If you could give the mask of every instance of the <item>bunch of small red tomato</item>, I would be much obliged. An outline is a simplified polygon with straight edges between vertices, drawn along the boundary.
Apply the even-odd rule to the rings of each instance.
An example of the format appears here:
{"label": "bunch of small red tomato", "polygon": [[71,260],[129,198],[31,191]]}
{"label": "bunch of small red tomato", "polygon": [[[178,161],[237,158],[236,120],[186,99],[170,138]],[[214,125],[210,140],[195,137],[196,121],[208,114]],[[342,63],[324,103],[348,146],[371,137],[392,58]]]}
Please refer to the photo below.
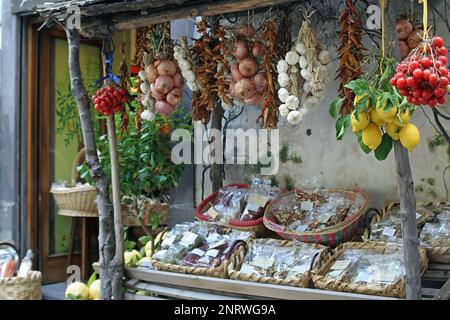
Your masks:
{"label": "bunch of small red tomato", "polygon": [[126,95],[127,91],[119,86],[115,84],[114,85],[110,85],[100,88],[93,97],[93,101],[94,107],[97,111],[106,116],[110,115],[116,112],[122,112],[127,101],[128,101]]}
{"label": "bunch of small red tomato", "polygon": [[391,78],[390,83],[397,88],[400,94],[406,97],[408,102],[415,105],[427,105],[433,108],[439,104],[441,105],[446,103],[446,90],[449,83],[449,72],[447,68],[447,51],[442,37],[436,36],[431,39],[420,44],[416,50],[412,51],[410,55],[397,66],[395,75]]}

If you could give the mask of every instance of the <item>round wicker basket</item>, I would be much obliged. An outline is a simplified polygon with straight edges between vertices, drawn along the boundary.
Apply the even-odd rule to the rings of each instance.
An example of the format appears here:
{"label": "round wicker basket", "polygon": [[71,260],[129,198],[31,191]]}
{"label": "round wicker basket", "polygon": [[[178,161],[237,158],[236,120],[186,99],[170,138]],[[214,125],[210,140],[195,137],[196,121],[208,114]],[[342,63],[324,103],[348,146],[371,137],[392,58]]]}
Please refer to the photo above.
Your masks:
{"label": "round wicker basket", "polygon": [[[82,185],[84,186],[69,188],[55,189],[49,190],[53,195],[55,202],[59,209],[57,213],[64,216],[79,217],[98,217],[98,213],[95,201],[97,194],[95,187],[88,185]],[[74,185],[78,178],[78,174],[76,168],[85,158],[85,149],[83,148],[78,153],[72,167],[72,182]]]}
{"label": "round wicker basket", "polygon": [[[35,271],[31,271],[26,278],[22,277],[0,278],[0,300],[42,300],[41,291],[42,276],[41,272]],[[18,252],[14,245],[3,241],[0,245],[6,245],[11,247]]]}

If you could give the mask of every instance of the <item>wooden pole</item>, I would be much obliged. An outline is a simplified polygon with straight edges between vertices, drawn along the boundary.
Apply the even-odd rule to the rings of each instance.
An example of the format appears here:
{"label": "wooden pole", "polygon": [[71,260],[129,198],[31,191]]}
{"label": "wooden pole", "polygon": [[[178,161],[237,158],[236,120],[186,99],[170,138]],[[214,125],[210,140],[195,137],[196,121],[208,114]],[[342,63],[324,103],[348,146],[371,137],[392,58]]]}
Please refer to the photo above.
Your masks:
{"label": "wooden pole", "polygon": [[117,300],[122,299],[123,293],[122,294],[123,272],[124,248],[124,234],[121,210],[121,198],[120,194],[119,171],[116,137],[114,114],[107,116],[107,125],[109,148],[111,163],[111,177],[114,214],[114,227],[116,247],[115,254],[112,264],[114,266],[115,280],[112,284],[112,290],[113,294],[112,299]]}
{"label": "wooden pole", "polygon": [[416,202],[414,190],[414,186],[410,164],[408,151],[401,145],[400,141],[394,141],[394,147],[397,176],[399,189],[398,189],[400,201],[401,211],[403,215],[402,224],[402,237],[404,254],[404,258],[406,281],[406,293],[407,299],[414,300],[418,300],[422,298],[421,289],[421,282],[420,261],[418,247],[418,236],[416,222]]}
{"label": "wooden pole", "polygon": [[79,55],[79,32],[75,29],[65,29],[68,42],[69,57],[68,62],[72,94],[75,98],[79,114],[83,138],[84,145],[86,149],[86,161],[95,187],[97,191],[96,203],[99,215],[99,255],[100,269],[101,291],[101,299],[109,300],[112,296],[112,284],[114,281],[114,277],[111,273],[110,268],[115,251],[115,246],[114,233],[112,232],[113,220],[113,215],[112,208],[109,197],[109,185],[108,180],[98,159],[96,143],[90,111],[90,105],[88,96],[84,86],[81,74]]}
{"label": "wooden pole", "polygon": [[[410,164],[408,151],[401,144],[398,140],[394,142],[394,149],[398,186],[398,193],[400,201],[401,213],[403,214],[402,225],[402,232],[403,250],[406,281],[406,297],[410,300],[416,300],[421,299],[421,282],[420,263],[418,247],[418,237],[416,223],[416,202],[412,174]],[[400,10],[396,2],[387,0],[385,9],[386,17],[385,33],[387,48],[392,47],[392,55],[398,60],[400,60],[398,44],[396,42],[395,26],[396,16]]]}
{"label": "wooden pole", "polygon": [[[210,177],[212,185],[212,191],[215,192],[219,190],[219,189],[223,187],[223,177],[224,163],[212,163],[210,171]],[[221,106],[218,102],[212,112],[211,123],[210,128],[221,131],[222,129],[222,120],[224,112],[223,108]],[[222,144],[222,140],[220,140],[220,144]],[[220,160],[224,159],[220,156]],[[222,146],[223,151],[224,146]]]}

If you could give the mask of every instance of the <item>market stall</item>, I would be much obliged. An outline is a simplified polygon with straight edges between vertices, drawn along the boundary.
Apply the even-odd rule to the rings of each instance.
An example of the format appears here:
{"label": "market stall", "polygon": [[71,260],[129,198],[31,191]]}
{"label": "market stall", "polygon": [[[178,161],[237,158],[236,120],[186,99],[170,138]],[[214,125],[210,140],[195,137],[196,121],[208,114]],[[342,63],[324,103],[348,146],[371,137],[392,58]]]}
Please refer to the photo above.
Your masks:
{"label": "market stall", "polygon": [[[365,50],[363,39],[366,35],[358,5],[350,0],[328,9],[338,20],[339,47],[337,51],[339,89],[329,107],[329,114],[335,120],[336,138],[341,141],[349,128],[355,133],[358,149],[382,162],[394,148],[399,203],[379,210],[369,209],[372,194],[355,186],[325,187],[311,183],[278,185],[275,177],[267,176],[224,186],[224,163],[213,162],[203,168],[202,175],[210,169],[211,195],[202,198],[191,221],[160,229],[149,213],[146,221],[141,217],[147,202],[140,195],[155,195],[154,185],[162,186],[168,177],[176,176],[170,168],[159,174],[168,158],[156,156],[122,172],[119,159],[136,146],[129,155],[129,164],[155,150],[158,145],[145,149],[148,144],[164,138],[167,146],[170,133],[177,128],[193,129],[176,116],[185,90],[191,94],[193,127],[204,127],[209,134],[217,129],[223,135],[229,124],[246,110],[261,129],[273,130],[285,126],[300,126],[323,104],[334,76],[330,74],[331,50],[313,22],[323,8],[296,1],[219,1],[212,4],[178,0],[176,9],[171,9],[172,2],[120,3],[102,7],[88,1],[81,5],[81,32],[86,35],[103,38],[103,76],[98,82],[99,90],[89,98],[82,82],[79,61],[79,31],[65,26],[69,47],[70,77],[80,116],[88,168],[97,192],[96,203],[100,218],[100,262],[94,266],[100,275],[103,299],[120,298],[123,272],[128,279],[124,285],[129,299],[190,298],[195,299],[240,298],[313,299],[392,299],[448,298],[449,210],[444,204],[416,204],[409,154],[419,143],[419,130],[409,119],[420,106],[431,107],[438,123],[449,89],[447,51],[442,36],[428,27],[427,0],[412,4],[409,18],[399,17],[398,7],[391,1],[380,0],[379,49]],[[118,72],[113,69],[114,44],[110,32],[138,28],[140,40],[135,43],[136,51],[142,53],[131,76],[124,58]],[[99,160],[90,112],[95,112],[107,121],[108,144],[102,146],[112,184],[111,202],[104,158]],[[196,35],[192,42],[186,36],[171,40],[168,21],[197,16]],[[123,238],[122,210],[128,210],[146,234],[137,241]],[[35,9],[49,21],[64,22],[67,17],[67,3]],[[120,133],[149,141],[141,142],[116,139]],[[301,25],[293,26],[292,12],[302,12]],[[128,133],[129,109],[135,118],[136,128]],[[421,27],[413,14],[415,6],[421,7]],[[139,131],[147,126],[152,127],[146,136]],[[138,170],[139,179],[126,174]],[[124,206],[124,191],[131,202]],[[155,161],[161,161],[160,165],[148,170]],[[110,237],[113,225],[116,238]],[[225,151],[221,150],[219,157],[225,158]]]}

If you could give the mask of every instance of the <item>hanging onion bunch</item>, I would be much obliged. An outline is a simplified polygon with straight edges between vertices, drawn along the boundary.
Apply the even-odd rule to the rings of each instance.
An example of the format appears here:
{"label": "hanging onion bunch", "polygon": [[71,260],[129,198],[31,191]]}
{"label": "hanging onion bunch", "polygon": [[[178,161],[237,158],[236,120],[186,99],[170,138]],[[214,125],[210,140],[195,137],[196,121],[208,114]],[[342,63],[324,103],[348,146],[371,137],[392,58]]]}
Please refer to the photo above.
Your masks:
{"label": "hanging onion bunch", "polygon": [[240,27],[232,34],[231,45],[233,48],[232,57],[230,63],[229,74],[230,78],[229,91],[229,95],[233,100],[234,104],[241,105],[260,105],[264,95],[267,90],[267,75],[265,71],[265,67],[263,61],[263,56],[266,50],[265,44],[260,40],[256,40],[256,32],[254,27],[249,24],[245,24]]}
{"label": "hanging onion bunch", "polygon": [[139,72],[139,76],[141,80],[140,89],[142,93],[141,100],[146,110],[141,114],[141,118],[150,121],[154,119],[155,112],[165,116],[170,115],[182,101],[184,83],[182,75],[177,63],[172,56],[173,47],[170,38],[170,32],[167,32],[167,28],[163,27],[161,33],[153,38],[156,40],[153,46],[153,51],[144,55],[144,61],[145,69]]}
{"label": "hanging onion bunch", "polygon": [[423,25],[415,24],[402,15],[396,21],[396,32],[400,54],[400,58],[403,59],[407,57],[410,51],[416,48],[422,42],[423,34]]}
{"label": "hanging onion bunch", "polygon": [[278,91],[278,97],[282,103],[278,108],[281,116],[287,119],[290,124],[299,124],[309,109],[314,109],[318,107],[320,98],[324,95],[326,83],[329,79],[329,73],[327,65],[331,62],[330,54],[327,49],[318,43],[314,32],[310,25],[309,17],[305,17],[294,45],[286,54],[284,59],[279,60],[277,65],[279,90]]}

